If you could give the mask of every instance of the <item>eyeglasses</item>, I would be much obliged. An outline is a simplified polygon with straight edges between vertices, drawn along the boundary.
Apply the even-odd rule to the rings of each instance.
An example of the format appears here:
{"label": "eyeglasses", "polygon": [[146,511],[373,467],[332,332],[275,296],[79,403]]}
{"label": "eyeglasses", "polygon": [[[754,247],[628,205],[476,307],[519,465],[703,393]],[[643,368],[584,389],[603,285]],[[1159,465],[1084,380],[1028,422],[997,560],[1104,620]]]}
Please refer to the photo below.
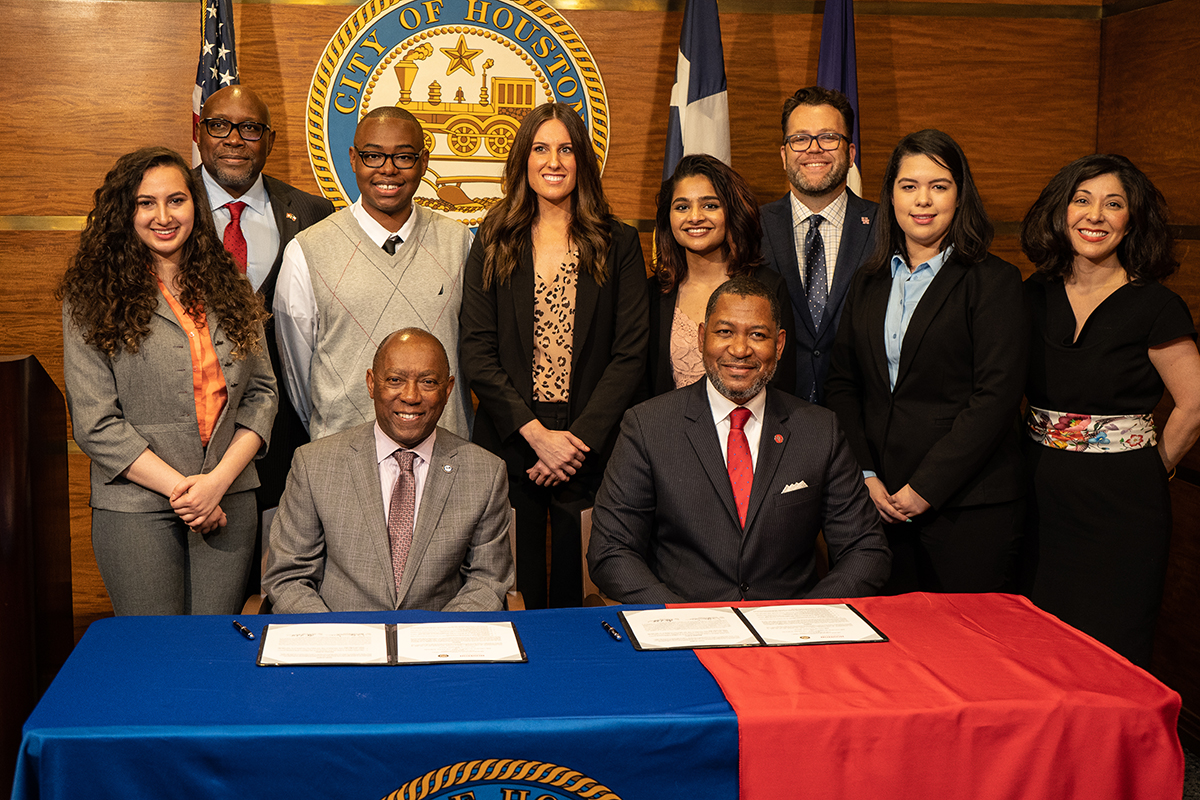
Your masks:
{"label": "eyeglasses", "polygon": [[427,151],[423,150],[417,153],[401,152],[390,154],[374,151],[356,151],[358,157],[367,168],[381,168],[389,158],[398,170],[408,170],[414,168],[422,156]]}
{"label": "eyeglasses", "polygon": [[829,132],[819,134],[814,137],[806,134],[795,134],[784,139],[785,143],[793,152],[802,153],[809,150],[811,142],[815,139],[820,149],[824,151],[832,151],[838,149],[843,141],[850,142],[848,138],[838,133]]}
{"label": "eyeglasses", "polygon": [[248,121],[233,123],[228,120],[220,118],[205,118],[200,121],[210,137],[221,139],[227,138],[235,127],[238,131],[240,138],[245,141],[251,142],[260,140],[266,131],[270,130],[270,126],[263,123]]}

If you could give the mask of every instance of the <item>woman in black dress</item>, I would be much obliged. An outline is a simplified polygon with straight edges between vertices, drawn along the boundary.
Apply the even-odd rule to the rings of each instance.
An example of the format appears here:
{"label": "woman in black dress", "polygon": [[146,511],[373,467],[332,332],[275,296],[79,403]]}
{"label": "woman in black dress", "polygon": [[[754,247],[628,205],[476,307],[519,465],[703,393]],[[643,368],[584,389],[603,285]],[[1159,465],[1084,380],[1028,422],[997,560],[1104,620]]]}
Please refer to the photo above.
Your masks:
{"label": "woman in black dress", "polygon": [[1015,586],[1019,541],[1024,522],[1024,481],[1019,444],[1019,408],[1026,371],[1027,338],[1020,274],[1016,267],[987,252],[994,234],[962,150],[946,133],[927,129],[902,138],[886,167],[876,228],[876,248],[852,281],[839,325],[826,392],[827,405],[836,412],[862,468],[869,493],[883,521],[894,561],[885,593],[920,591],[973,592],[1011,591]]}
{"label": "woman in black dress", "polygon": [[743,177],[713,156],[699,154],[682,157],[671,177],[663,183],[657,198],[655,273],[650,279],[650,333],[647,367],[647,396],[654,396],[688,385],[705,376],[699,346],[698,329],[712,291],[732,277],[753,276],[779,295],[782,317],[781,326],[786,332],[785,348],[770,386],[794,394],[795,362],[791,341],[794,331],[790,296],[784,279],[766,264],[760,252],[762,234],[757,203]]}
{"label": "woman in black dress", "polygon": [[[1145,667],[1149,663],[1155,621],[1162,594],[1171,527],[1168,475],[1200,434],[1200,361],[1191,314],[1181,298],[1158,283],[1177,269],[1162,196],[1145,175],[1123,156],[1093,154],[1065,166],[1043,191],[1022,222],[1021,247],[1038,269],[1025,283],[1033,314],[1029,378],[1026,452],[1032,481],[1029,540],[1023,573],[1028,594],[1035,603]],[[1156,431],[1151,414],[1166,387],[1176,404],[1161,431]]]}

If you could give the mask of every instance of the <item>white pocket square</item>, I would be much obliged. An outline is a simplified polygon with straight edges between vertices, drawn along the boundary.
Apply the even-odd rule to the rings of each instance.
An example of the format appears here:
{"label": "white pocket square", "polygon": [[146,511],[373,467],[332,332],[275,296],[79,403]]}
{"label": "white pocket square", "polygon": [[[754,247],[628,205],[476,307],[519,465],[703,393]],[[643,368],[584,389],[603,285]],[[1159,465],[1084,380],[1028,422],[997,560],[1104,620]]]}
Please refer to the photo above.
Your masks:
{"label": "white pocket square", "polygon": [[789,484],[782,489],[781,494],[787,493],[808,487],[808,484],[803,480],[798,482]]}

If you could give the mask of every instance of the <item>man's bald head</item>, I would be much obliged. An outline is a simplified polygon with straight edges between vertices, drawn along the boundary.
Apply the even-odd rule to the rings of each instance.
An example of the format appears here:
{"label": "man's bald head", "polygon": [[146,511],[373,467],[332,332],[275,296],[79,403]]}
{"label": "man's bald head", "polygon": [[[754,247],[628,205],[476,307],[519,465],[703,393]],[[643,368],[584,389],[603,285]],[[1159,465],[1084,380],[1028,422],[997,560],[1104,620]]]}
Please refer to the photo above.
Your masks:
{"label": "man's bald head", "polygon": [[[271,122],[270,111],[257,93],[245,86],[233,85],[218,90],[207,99],[201,111],[201,121],[197,134],[197,144],[205,170],[230,196],[237,198],[250,189],[257,180],[273,147],[275,132],[270,127]],[[257,140],[246,139],[239,127],[245,123],[254,123],[265,128]],[[213,120],[222,120],[234,127],[223,137],[214,136],[208,130]]]}
{"label": "man's bald head", "polygon": [[450,368],[447,354],[444,347],[438,338],[426,330],[415,327],[410,327],[395,331],[387,335],[377,348],[373,361],[373,369],[378,371],[387,350],[393,343],[402,342],[413,342],[422,341],[433,345],[439,354],[441,363],[444,367],[446,376],[450,376]]}

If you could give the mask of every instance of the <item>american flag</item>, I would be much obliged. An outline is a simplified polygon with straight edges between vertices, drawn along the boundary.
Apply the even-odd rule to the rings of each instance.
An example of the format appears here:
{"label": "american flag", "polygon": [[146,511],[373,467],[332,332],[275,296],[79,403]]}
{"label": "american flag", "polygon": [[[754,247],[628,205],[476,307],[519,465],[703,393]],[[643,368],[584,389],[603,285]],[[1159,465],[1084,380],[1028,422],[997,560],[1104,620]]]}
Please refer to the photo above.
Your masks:
{"label": "american flag", "polygon": [[197,146],[198,128],[201,108],[210,95],[223,87],[239,83],[239,76],[236,58],[232,0],[202,0],[202,35],[196,82],[193,93],[193,142],[192,153],[194,166],[201,164]]}

